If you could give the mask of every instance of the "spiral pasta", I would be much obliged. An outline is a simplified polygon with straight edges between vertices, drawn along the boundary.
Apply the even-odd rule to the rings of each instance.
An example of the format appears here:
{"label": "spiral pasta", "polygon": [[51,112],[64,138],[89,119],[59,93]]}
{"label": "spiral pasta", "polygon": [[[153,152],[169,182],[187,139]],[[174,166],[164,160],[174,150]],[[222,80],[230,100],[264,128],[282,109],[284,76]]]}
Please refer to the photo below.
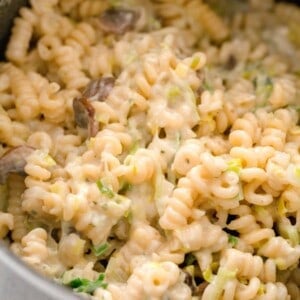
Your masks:
{"label": "spiral pasta", "polygon": [[29,120],[34,118],[38,116],[40,109],[40,104],[36,92],[33,87],[31,83],[23,71],[19,69],[12,65],[8,65],[8,73],[11,79],[19,83],[12,85],[12,92],[16,98],[15,104],[17,112],[22,120]]}
{"label": "spiral pasta", "polygon": [[130,272],[130,267],[129,263],[133,257],[140,255],[145,252],[150,253],[156,250],[160,244],[160,238],[159,234],[155,229],[150,226],[146,224],[139,228],[138,227],[134,228],[130,236],[128,241],[114,256],[111,262],[111,264],[108,268],[108,272],[107,276],[115,277],[117,273],[119,280],[123,281],[127,279]]}
{"label": "spiral pasta", "polygon": [[172,198],[168,199],[168,204],[163,215],[161,216],[160,221],[160,225],[165,229],[175,229],[179,227],[187,224],[187,218],[192,214],[193,198],[194,193],[191,186],[190,181],[186,178],[182,178],[178,184],[178,188],[176,188],[172,194]]}
{"label": "spiral pasta", "polygon": [[69,36],[66,39],[66,45],[70,46],[75,49],[81,54],[82,54],[91,46],[92,46],[95,41],[96,35],[95,31],[93,27],[86,23],[79,23],[78,26],[71,31]]}
{"label": "spiral pasta", "polygon": [[[206,4],[201,1],[193,1],[193,0],[185,2],[183,1],[178,1],[178,3],[173,3],[172,1],[164,0],[163,1],[157,0],[157,10],[159,14],[163,17],[164,22],[168,25],[178,26],[191,25],[192,29],[199,33],[199,29],[196,24],[199,22],[212,39],[218,41],[222,40],[228,36],[228,29],[221,18]],[[184,10],[187,10],[185,15]],[[188,20],[189,17],[192,20]]]}
{"label": "spiral pasta", "polygon": [[33,29],[32,25],[29,21],[24,18],[16,18],[12,34],[8,47],[6,51],[6,55],[12,62],[19,63],[19,64],[24,63],[26,59],[28,54],[29,46],[31,39],[33,35]]}
{"label": "spiral pasta", "polygon": [[54,48],[53,58],[59,67],[58,74],[63,83],[67,85],[69,89],[76,88],[81,88],[87,85],[89,81],[88,77],[83,73],[81,64],[79,60],[79,54],[77,50],[69,46],[65,45],[65,46]]}
{"label": "spiral pasta", "polygon": [[46,244],[47,234],[45,230],[40,228],[36,228],[28,233],[27,235],[23,237],[21,243],[22,243],[23,251],[23,260],[30,264],[35,265],[36,263],[36,265],[42,262],[48,255],[48,250],[46,246]]}

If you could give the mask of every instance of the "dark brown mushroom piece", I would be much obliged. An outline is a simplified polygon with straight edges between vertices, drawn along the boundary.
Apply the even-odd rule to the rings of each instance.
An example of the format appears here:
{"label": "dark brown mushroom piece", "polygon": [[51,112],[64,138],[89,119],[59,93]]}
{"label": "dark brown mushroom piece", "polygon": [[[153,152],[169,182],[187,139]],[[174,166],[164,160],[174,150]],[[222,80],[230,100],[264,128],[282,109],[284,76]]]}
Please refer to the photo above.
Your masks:
{"label": "dark brown mushroom piece", "polygon": [[89,99],[91,101],[103,101],[106,99],[113,88],[115,83],[115,78],[113,77],[102,77],[104,78],[92,80],[87,86],[84,91],[83,90],[82,96]]}
{"label": "dark brown mushroom piece", "polygon": [[76,124],[81,128],[83,128],[88,129],[89,133],[89,136],[93,136],[92,137],[96,135],[98,131],[98,124],[95,120],[95,111],[91,103],[87,98],[83,97],[78,97],[73,100],[73,107],[75,119]]}
{"label": "dark brown mushroom piece", "polygon": [[4,184],[6,182],[8,174],[13,173],[25,174],[24,173],[24,168],[27,162],[26,160],[30,154],[32,154],[35,149],[31,147],[24,145],[23,145],[11,149],[4,154],[0,159],[0,184]]}
{"label": "dark brown mushroom piece", "polygon": [[109,94],[113,88],[115,83],[115,77],[104,77],[100,79],[92,80],[86,87],[83,92],[81,97],[78,97],[73,100],[73,108],[75,119],[76,124],[81,128],[89,129],[88,130],[90,138],[96,135],[98,131],[98,123],[95,119],[95,112],[94,108],[91,103],[94,101],[105,101]]}
{"label": "dark brown mushroom piece", "polygon": [[121,35],[130,30],[134,29],[135,25],[138,20],[140,16],[140,14],[136,11],[128,9],[122,8],[111,8],[107,10],[103,12],[103,13],[100,17],[100,26],[103,31],[107,33],[112,33]]}

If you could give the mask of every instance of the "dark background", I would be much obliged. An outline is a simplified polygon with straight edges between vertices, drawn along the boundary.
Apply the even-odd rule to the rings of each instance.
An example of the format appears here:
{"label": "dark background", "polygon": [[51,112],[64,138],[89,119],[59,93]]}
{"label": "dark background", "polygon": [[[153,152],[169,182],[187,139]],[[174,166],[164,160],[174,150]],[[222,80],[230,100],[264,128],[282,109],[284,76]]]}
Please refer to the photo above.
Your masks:
{"label": "dark background", "polygon": [[[0,59],[1,61],[4,57],[4,51],[13,21],[14,16],[16,16],[19,8],[22,6],[26,5],[27,2],[28,4],[28,0],[15,0],[7,1],[3,0],[3,1],[0,0]],[[288,2],[295,3],[299,5],[300,5],[300,0],[289,0],[285,1],[281,0],[277,2]],[[1,6],[1,2],[5,4]],[[6,4],[7,3],[9,3],[10,1],[10,5]],[[245,0],[239,0],[242,1],[247,1]]]}

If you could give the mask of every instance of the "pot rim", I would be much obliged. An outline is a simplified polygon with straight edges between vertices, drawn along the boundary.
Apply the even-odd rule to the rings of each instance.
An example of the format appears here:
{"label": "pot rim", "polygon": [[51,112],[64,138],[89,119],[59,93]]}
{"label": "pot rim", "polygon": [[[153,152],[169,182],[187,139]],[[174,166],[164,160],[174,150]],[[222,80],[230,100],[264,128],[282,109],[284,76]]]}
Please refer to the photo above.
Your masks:
{"label": "pot rim", "polygon": [[[58,300],[77,300],[81,299],[66,288],[43,276],[38,273],[30,268],[8,249],[4,243],[0,240],[0,281],[5,280],[5,276],[9,274],[13,275],[15,283],[13,283],[13,286],[17,286],[22,292],[22,299],[33,299],[31,298],[26,298],[28,290],[31,295],[39,291],[41,296],[43,295],[48,297],[49,299]],[[10,293],[14,291],[9,291],[10,288],[7,288],[7,292],[1,288],[1,293],[2,297],[9,297],[6,299],[13,299],[18,300]]]}

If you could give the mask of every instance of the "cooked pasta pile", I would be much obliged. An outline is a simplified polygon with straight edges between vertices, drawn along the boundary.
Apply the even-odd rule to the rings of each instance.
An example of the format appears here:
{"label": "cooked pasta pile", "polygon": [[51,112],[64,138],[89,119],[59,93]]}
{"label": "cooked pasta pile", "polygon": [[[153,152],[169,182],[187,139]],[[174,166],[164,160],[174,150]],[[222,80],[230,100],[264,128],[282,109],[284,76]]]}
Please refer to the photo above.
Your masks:
{"label": "cooked pasta pile", "polygon": [[300,10],[294,5],[257,0],[242,1],[234,0],[151,0],[102,1],[92,0],[31,0],[30,8],[22,8],[16,18],[6,53],[7,61],[0,63],[0,174],[1,190],[0,213],[0,236],[13,252],[38,271],[84,296],[94,300],[194,299],[213,300],[243,299],[277,300],[300,299],[299,237],[300,225],[300,123]]}

